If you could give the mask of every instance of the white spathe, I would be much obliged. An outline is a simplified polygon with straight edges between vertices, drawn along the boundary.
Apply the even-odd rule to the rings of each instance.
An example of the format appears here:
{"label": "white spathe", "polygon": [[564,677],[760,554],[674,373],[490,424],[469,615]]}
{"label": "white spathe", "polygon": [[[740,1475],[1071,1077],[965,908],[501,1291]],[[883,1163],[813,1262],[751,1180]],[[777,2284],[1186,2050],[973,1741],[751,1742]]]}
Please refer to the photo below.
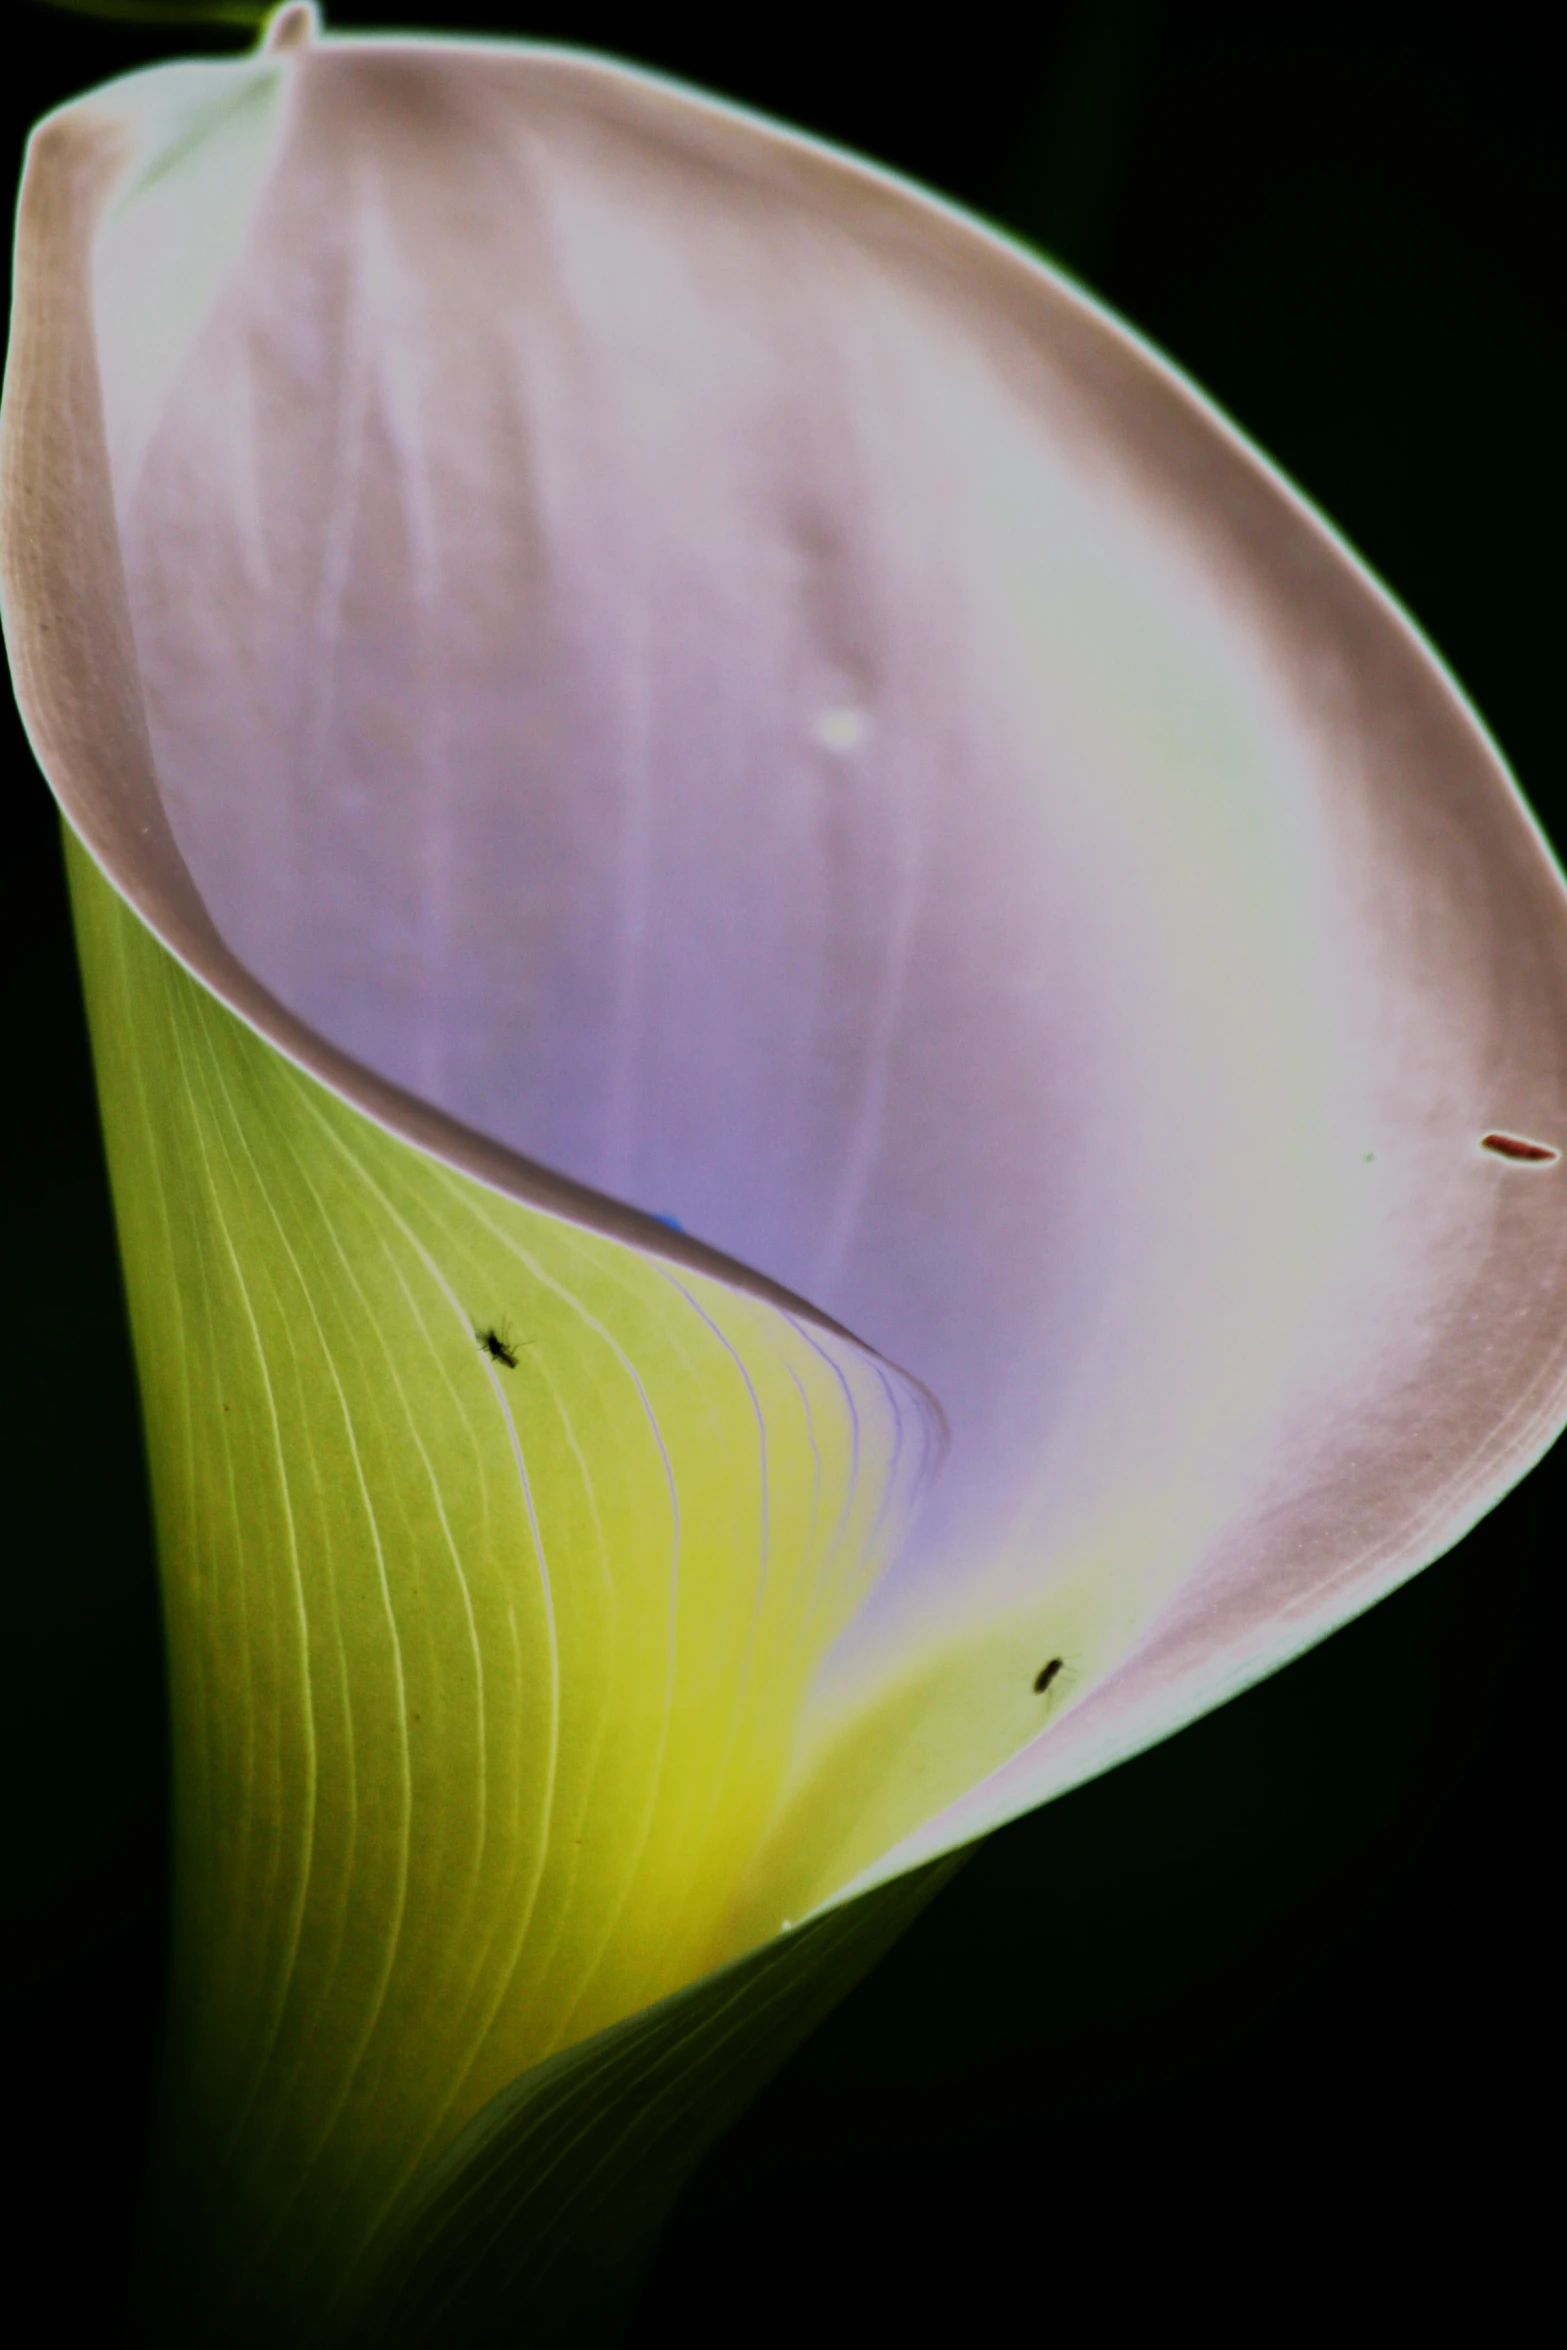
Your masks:
{"label": "white spathe", "polygon": [[[1472,712],[1406,620],[1289,487],[1147,346],[1033,258],[888,175],[650,77],[570,52],[473,42],[303,40],[297,10],[264,58],[139,75],[71,109],[120,146],[91,247],[91,321],[137,684],[168,841],[105,847],[114,778],[39,742],[56,788],[118,884],[208,985],[357,1104],[437,1149],[535,1197],[555,1173],[682,1230],[846,1325],[940,1399],[951,1453],[910,1545],[828,1661],[800,1730],[801,1788],[867,1706],[950,1650],[963,1686],[919,1701],[938,1767],[806,1891],[868,1881],[969,1838],[1185,1721],[1355,1613],[1454,1540],[1539,1455],[1567,1412],[1567,1236],[1560,1162],[1509,1162],[1479,1144],[1496,1127],[1567,1145],[1567,906],[1542,841]],[[1038,1700],[1032,1674],[1059,1647],[1070,1669]]]}

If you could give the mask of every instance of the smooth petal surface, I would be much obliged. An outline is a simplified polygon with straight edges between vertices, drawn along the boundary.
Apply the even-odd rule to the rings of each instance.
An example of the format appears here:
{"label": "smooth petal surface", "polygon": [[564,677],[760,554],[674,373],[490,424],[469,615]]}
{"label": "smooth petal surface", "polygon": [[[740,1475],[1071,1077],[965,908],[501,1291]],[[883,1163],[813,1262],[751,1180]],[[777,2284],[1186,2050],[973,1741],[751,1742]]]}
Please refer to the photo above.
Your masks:
{"label": "smooth petal surface", "polygon": [[[36,134],[24,191],[2,489],[7,635],[32,736],[73,827],[153,945],[84,863],[79,898],[144,1365],[162,1522],[217,1526],[283,1609],[293,1536],[241,1526],[217,1433],[178,1435],[246,1360],[247,1482],[281,1497],[332,1414],[380,1449],[317,1542],[324,1596],[392,1519],[387,1587],[492,1559],[493,1626],[453,1610],[445,1807],[475,1817],[479,1673],[516,1633],[508,1801],[541,1800],[540,1534],[517,1517],[508,1378],[472,1342],[496,1312],[529,1337],[550,1282],[537,1410],[583,1625],[624,1620],[615,1666],[563,1742],[582,1807],[609,1727],[626,1789],[644,1788],[665,1731],[703,1755],[756,1655],[755,1773],[715,1845],[678,1833],[597,1994],[558,1955],[598,1931],[620,1850],[533,1915],[534,1830],[476,1860],[469,1828],[387,1832],[443,1876],[419,1907],[450,1919],[412,1967],[435,2032],[380,2175],[343,2139],[341,2191],[372,2230],[402,2174],[525,2066],[830,1902],[897,1876],[1157,1738],[1318,1638],[1449,1545],[1540,1454],[1567,1414],[1567,910],[1559,878],[1484,732],[1414,631],[1317,518],[1175,373],[1068,284],[975,224],[872,169],[654,79],[572,53],[484,44],[323,41],[232,66],[169,68],[92,94]],[[745,1369],[795,1524],[773,1632],[755,1646],[760,1483],[702,1456],[687,1310],[694,1296]],[[353,1782],[362,1751],[317,1691],[281,1681],[263,1732],[221,1783]],[[689,1476],[712,1551],[703,1621],[722,1697],[667,1697],[670,1496]],[[631,1366],[598,1441],[631,1481],[615,1533],[593,1528],[563,1430],[596,1389],[583,1312]],[[222,1797],[203,1862],[268,1920],[336,1914],[336,1859],[235,1860]],[[332,1976],[290,1951],[242,1976],[260,2022],[223,2026],[247,2062]],[[658,1489],[631,1373],[666,1377],[692,1459]],[[864,1515],[839,1551],[812,1496],[836,1477]],[[473,1413],[446,1397],[460,1364],[498,1451],[470,1485]],[[451,1520],[512,1477],[505,1540]],[[344,2065],[343,2099],[403,2096],[402,2073]],[[937,1437],[936,1398],[951,1432],[942,1475],[898,1534]],[[297,1422],[280,1443],[277,1363],[300,1353]],[[885,1442],[856,1485],[852,1443],[868,1397]],[[229,1633],[236,1692],[257,1687],[250,1617]],[[199,1366],[156,1323],[205,1315]],[[756,1462],[737,1389],[723,1459]],[[216,1618],[193,1592],[183,1639],[193,1660]],[[177,1181],[192,1204],[159,1226],[148,1203]],[[215,1482],[183,1502],[181,1442]],[[362,1946],[399,1964],[384,1918]]]}

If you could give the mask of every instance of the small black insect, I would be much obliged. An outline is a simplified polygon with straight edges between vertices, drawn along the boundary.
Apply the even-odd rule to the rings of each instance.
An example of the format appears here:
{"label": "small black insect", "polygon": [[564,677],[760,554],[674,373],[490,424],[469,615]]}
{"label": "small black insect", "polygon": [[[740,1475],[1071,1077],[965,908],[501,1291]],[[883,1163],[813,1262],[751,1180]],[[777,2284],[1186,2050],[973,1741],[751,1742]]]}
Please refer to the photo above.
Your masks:
{"label": "small black insect", "polygon": [[503,1326],[499,1328],[489,1326],[475,1333],[477,1344],[490,1358],[510,1368],[517,1368],[518,1356],[515,1344],[510,1340]]}
{"label": "small black insect", "polygon": [[1058,1656],[1048,1661],[1037,1674],[1033,1685],[1036,1693],[1044,1693],[1051,1685],[1064,1668],[1064,1659]]}

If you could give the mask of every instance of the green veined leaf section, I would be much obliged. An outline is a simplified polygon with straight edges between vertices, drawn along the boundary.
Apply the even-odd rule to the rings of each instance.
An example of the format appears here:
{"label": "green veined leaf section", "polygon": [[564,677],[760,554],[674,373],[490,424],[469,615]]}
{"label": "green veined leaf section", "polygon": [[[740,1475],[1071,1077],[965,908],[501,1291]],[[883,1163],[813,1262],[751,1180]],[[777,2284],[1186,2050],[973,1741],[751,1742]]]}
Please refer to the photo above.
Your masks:
{"label": "green veined leaf section", "polygon": [[[798,1708],[817,1661],[894,1549],[929,1458],[932,1427],[916,1391],[867,1353],[751,1294],[497,1194],[388,1133],[304,1075],[186,974],[73,844],[73,894],[143,1396],[165,1597],[175,1784],[175,1941],[160,2203],[179,2228],[172,2266],[194,2295],[183,2331],[236,2341],[242,2309],[266,2337],[296,2339],[357,2267],[398,2199],[508,2083],[737,1956],[734,1897],[784,1780]],[[516,1356],[514,1367],[479,1342],[492,1329]]]}
{"label": "green veined leaf section", "polygon": [[470,2345],[570,2342],[574,2346],[617,2333],[651,2243],[697,2158],[824,2015],[874,1963],[967,1857],[960,1851],[880,1887],[537,2068],[502,2093],[413,2185],[383,2230],[387,2251],[330,2329],[331,2350],[465,2350]]}

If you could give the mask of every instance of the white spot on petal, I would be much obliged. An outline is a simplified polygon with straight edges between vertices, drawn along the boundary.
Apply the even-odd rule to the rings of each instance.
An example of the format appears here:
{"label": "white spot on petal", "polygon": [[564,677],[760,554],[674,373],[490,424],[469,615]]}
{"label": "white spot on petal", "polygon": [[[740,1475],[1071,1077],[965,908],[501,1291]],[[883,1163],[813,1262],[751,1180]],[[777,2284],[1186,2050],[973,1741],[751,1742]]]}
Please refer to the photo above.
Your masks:
{"label": "white spot on petal", "polygon": [[863,710],[850,706],[833,706],[821,710],[815,719],[812,731],[817,745],[840,755],[857,749],[865,739],[869,730],[868,716]]}

